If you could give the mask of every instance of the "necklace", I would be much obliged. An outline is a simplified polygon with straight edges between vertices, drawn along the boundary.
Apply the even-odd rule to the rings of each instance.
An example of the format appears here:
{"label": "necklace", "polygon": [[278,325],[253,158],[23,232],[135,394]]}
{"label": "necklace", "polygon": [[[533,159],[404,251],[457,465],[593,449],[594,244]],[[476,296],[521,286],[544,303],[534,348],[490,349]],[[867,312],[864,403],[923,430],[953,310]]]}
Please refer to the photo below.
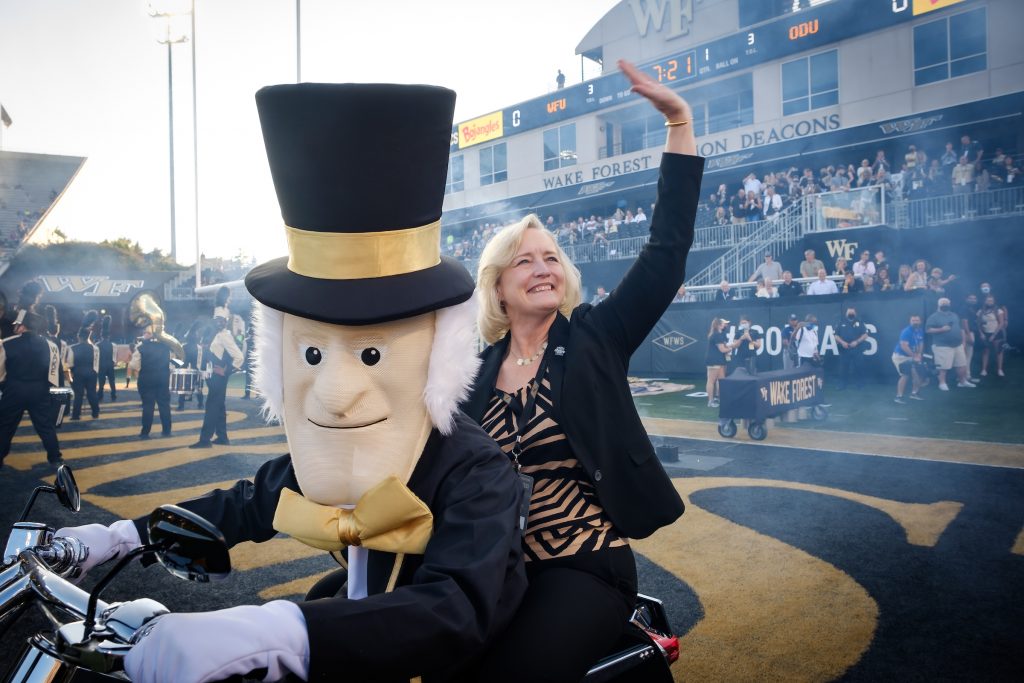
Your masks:
{"label": "necklace", "polygon": [[516,358],[516,364],[520,366],[530,365],[541,356],[548,346],[548,342],[546,340],[533,355],[528,358]]}

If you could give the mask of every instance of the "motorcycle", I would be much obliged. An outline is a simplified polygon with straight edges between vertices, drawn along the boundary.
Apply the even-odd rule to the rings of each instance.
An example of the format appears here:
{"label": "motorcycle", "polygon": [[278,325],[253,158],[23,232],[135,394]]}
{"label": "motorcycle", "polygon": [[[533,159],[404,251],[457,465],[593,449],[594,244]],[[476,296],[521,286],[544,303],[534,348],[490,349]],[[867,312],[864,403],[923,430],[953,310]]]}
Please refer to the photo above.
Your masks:
{"label": "motorcycle", "polygon": [[638,594],[635,608],[620,639],[612,653],[604,657],[588,671],[582,683],[669,683],[674,681],[669,666],[679,658],[678,636],[673,634],[663,602],[654,597]]}
{"label": "motorcycle", "polygon": [[4,683],[93,683],[128,680],[123,671],[123,659],[148,621],[169,611],[162,604],[147,598],[108,604],[99,597],[120,571],[139,556],[150,555],[174,576],[202,583],[225,577],[231,571],[227,545],[221,533],[204,518],[170,504],[155,509],[148,519],[149,543],[124,554],[88,593],[68,580],[81,575],[80,563],[85,560],[88,551],[77,539],[54,537],[54,529],[44,524],[25,521],[39,493],[55,493],[63,506],[76,513],[80,508],[80,495],[70,468],[63,464],[58,468],[54,486],[37,486],[10,533],[0,566],[0,637],[31,604],[37,605],[54,630],[35,634],[27,641],[3,679]]}
{"label": "motorcycle", "polygon": [[[170,611],[157,601],[147,598],[109,604],[99,598],[120,571],[137,558],[148,554],[173,575],[199,583],[224,578],[230,571],[228,548],[221,532],[204,518],[174,505],[162,505],[149,516],[147,527],[150,543],[124,554],[88,593],[74,584],[88,551],[77,539],[56,537],[52,526],[26,521],[39,493],[54,493],[63,506],[76,513],[80,508],[80,494],[69,466],[59,466],[54,485],[37,487],[11,530],[0,565],[0,638],[30,605],[37,606],[53,629],[36,633],[27,640],[0,683],[105,683],[129,680],[123,670],[123,659],[137,640],[145,635],[147,622]],[[669,665],[679,657],[678,640],[672,633],[663,604],[655,598],[641,595],[615,650],[595,664],[584,679],[585,683],[620,683],[672,681]]]}

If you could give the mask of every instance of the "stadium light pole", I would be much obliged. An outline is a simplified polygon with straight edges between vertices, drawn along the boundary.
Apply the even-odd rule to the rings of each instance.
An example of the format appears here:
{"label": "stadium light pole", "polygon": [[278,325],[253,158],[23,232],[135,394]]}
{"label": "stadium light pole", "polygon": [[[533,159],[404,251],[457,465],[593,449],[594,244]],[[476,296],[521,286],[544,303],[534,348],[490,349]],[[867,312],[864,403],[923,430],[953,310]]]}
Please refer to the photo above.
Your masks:
{"label": "stadium light pole", "polygon": [[174,117],[173,94],[173,45],[185,42],[189,39],[185,34],[172,34],[171,22],[176,13],[170,12],[162,12],[155,9],[153,3],[149,3],[150,16],[165,21],[164,37],[157,38],[157,42],[167,46],[168,80],[169,143],[169,171],[170,217],[171,239],[170,254],[172,261],[176,262],[176,210],[174,166]]}
{"label": "stadium light pole", "polygon": [[192,90],[193,144],[194,186],[194,214],[195,236],[195,287],[201,286],[200,230],[199,221],[199,193],[198,170],[198,141],[197,108],[196,33],[195,29],[196,21],[196,5],[195,0],[191,0],[190,11],[191,24]]}

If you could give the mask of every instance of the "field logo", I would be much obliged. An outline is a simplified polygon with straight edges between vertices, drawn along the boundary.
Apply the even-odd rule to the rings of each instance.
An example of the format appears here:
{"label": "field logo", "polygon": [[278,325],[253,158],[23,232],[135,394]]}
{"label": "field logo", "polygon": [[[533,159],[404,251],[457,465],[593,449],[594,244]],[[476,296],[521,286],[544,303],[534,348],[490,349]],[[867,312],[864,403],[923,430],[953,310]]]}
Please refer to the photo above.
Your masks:
{"label": "field logo", "polygon": [[693,18],[693,0],[629,0],[628,4],[632,11],[638,32],[641,37],[646,37],[650,26],[653,25],[656,32],[661,32],[664,26],[666,14],[668,14],[670,30],[665,34],[666,38],[670,39],[689,34]]}
{"label": "field logo", "polygon": [[653,343],[658,346],[665,349],[670,352],[676,352],[695,344],[697,340],[681,332],[671,331],[663,335],[654,339]]}

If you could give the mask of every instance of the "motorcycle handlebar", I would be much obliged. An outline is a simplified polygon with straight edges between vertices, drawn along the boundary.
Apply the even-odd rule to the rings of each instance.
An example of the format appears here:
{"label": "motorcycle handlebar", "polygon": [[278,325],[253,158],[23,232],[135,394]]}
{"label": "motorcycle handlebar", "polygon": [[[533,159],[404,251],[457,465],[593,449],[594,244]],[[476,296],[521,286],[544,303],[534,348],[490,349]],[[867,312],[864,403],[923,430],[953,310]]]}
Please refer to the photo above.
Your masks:
{"label": "motorcycle handlebar", "polygon": [[48,546],[41,546],[34,549],[36,554],[44,563],[48,565],[51,571],[63,577],[74,579],[82,575],[81,563],[88,557],[88,549],[79,539],[71,537],[54,537]]}
{"label": "motorcycle handlebar", "polygon": [[[19,553],[18,560],[24,574],[30,581],[32,589],[43,601],[73,615],[79,619],[85,618],[90,594],[79,588],[56,573],[39,553],[39,549],[27,549]],[[108,608],[107,604],[101,601],[98,604],[98,612],[102,612]],[[52,553],[60,555],[68,550],[52,550],[53,546],[49,546]]]}

